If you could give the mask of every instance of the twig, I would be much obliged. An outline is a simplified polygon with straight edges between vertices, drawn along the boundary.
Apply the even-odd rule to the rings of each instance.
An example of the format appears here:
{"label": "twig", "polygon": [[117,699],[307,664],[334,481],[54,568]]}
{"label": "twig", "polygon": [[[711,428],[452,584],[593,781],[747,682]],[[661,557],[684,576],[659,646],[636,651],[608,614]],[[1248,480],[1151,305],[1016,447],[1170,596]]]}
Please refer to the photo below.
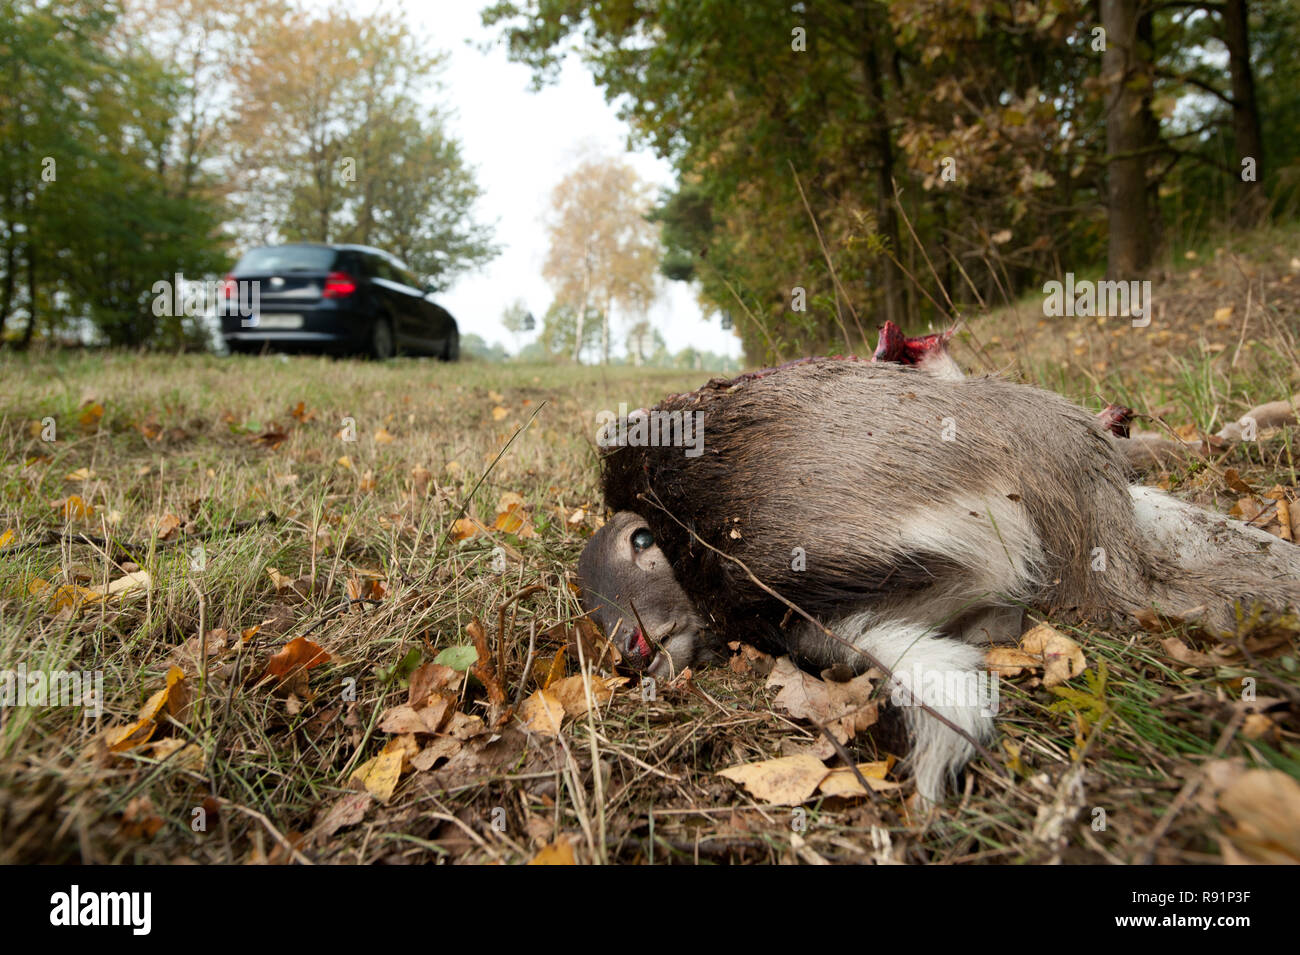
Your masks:
{"label": "twig", "polygon": [[877,802],[874,791],[860,771],[856,763],[846,749],[833,735],[826,726],[813,720],[814,724],[835,750],[840,759],[846,764],[865,791],[873,804]]}
{"label": "twig", "polygon": [[531,585],[520,590],[504,601],[498,607],[498,672],[503,680],[505,673],[505,641],[506,637],[505,620],[505,610],[511,604],[534,593],[541,592],[547,589],[542,585]]}

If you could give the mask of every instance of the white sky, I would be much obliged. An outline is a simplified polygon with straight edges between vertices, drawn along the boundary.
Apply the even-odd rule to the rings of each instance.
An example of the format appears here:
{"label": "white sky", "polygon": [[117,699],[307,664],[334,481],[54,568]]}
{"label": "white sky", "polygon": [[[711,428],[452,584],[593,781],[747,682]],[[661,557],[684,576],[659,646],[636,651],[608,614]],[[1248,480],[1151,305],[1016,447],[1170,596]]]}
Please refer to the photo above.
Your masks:
{"label": "white sky", "polygon": [[[495,239],[503,247],[500,255],[479,272],[463,276],[439,299],[457,319],[463,333],[474,332],[515,352],[516,343],[499,322],[504,308],[517,297],[522,298],[539,323],[551,301],[550,289],[540,274],[548,245],[543,221],[551,190],[585,151],[626,156],[643,178],[659,187],[674,181],[670,166],[647,151],[627,152],[627,130],[577,57],[569,57],[557,82],[538,93],[530,92],[531,72],[525,65],[509,62],[503,47],[495,42],[497,31],[483,28],[479,10],[487,4],[465,0],[408,0],[404,11],[413,32],[450,56],[441,78],[445,86],[444,103],[452,112],[449,124],[484,192],[478,211],[479,221],[496,222]],[[721,328],[717,316],[705,322],[691,285],[663,280],[662,294],[649,316],[674,352],[688,346],[734,356],[741,355],[739,338]],[[623,354],[622,325],[616,312],[614,334],[617,354]],[[357,9],[371,9],[376,5],[368,0],[356,0]],[[520,339],[523,345],[535,338],[535,332]]]}

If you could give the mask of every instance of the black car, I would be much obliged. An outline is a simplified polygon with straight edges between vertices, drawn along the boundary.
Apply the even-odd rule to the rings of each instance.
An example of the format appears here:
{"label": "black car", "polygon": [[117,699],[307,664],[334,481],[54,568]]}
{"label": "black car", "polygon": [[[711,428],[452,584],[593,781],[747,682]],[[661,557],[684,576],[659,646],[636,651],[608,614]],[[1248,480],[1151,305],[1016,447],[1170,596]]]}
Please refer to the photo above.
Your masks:
{"label": "black car", "polygon": [[254,248],[246,253],[222,283],[217,310],[223,339],[232,352],[256,352],[264,349],[327,352],[337,354],[366,354],[381,360],[402,353],[433,355],[449,361],[459,358],[459,330],[454,318],[431,299],[431,292],[397,258],[381,250],[359,245],[300,243]]}

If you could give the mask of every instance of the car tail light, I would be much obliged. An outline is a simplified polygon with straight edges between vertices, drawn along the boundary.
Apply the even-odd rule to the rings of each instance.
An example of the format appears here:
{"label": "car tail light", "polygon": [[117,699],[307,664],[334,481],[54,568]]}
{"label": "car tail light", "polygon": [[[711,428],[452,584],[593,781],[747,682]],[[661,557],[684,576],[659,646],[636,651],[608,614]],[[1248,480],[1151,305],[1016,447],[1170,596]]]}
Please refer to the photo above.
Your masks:
{"label": "car tail light", "polygon": [[221,297],[225,299],[229,299],[237,294],[237,283],[232,273],[228,273],[222,280],[220,286]]}
{"label": "car tail light", "polygon": [[340,298],[352,295],[357,290],[356,282],[347,272],[335,271],[328,274],[325,282],[323,294],[323,298]]}

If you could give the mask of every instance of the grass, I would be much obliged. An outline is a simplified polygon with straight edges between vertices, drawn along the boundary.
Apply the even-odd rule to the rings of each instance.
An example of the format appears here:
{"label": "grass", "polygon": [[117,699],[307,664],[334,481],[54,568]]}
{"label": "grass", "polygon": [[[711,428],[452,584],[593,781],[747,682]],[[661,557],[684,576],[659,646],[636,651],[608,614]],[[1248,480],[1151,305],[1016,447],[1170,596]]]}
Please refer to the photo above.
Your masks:
{"label": "grass", "polygon": [[[62,353],[0,358],[0,533],[15,532],[0,550],[0,668],[102,672],[105,714],[96,722],[71,705],[11,707],[0,711],[0,862],[523,862],[560,840],[583,862],[931,861],[936,862],[1199,862],[1220,860],[1235,823],[1211,798],[1175,798],[1215,758],[1300,774],[1296,633],[1247,620],[1236,637],[1246,650],[1218,666],[1193,666],[1171,659],[1159,633],[1053,622],[1083,645],[1089,669],[1059,694],[1032,676],[1003,681],[998,767],[976,760],[951,805],[925,818],[898,793],[808,802],[800,831],[790,809],[761,805],[716,771],[816,741],[815,729],[773,711],[763,675],[743,662],[702,671],[646,701],[630,684],[554,737],[527,737],[510,718],[426,770],[408,766],[387,801],[358,796],[352,774],[401,736],[381,730],[381,713],[406,700],[413,667],[473,641],[477,620],[509,703],[529,695],[563,649],[557,671],[578,672],[572,567],[600,515],[593,442],[597,409],[641,406],[704,383],[709,374],[407,361],[379,365],[318,359]],[[1176,428],[1213,430],[1255,404],[1300,390],[1296,308],[1280,293],[1300,285],[1300,273],[1272,254],[1277,241],[1173,273],[1159,289],[1167,315],[1146,330],[1064,319],[1044,327],[1023,304],[974,320],[961,348],[974,371],[1007,371],[1089,402],[1122,401]],[[1293,430],[1150,479],[1223,510],[1238,496],[1223,483],[1229,466],[1254,486],[1296,488]],[[176,665],[183,687],[158,710],[148,742],[109,752],[107,729],[133,723]],[[264,674],[275,655],[305,635],[331,658],[282,682]],[[466,716],[493,716],[484,681],[465,680],[454,703]],[[150,585],[109,600],[82,592],[142,570]],[[1245,724],[1240,689],[1243,677],[1254,677],[1267,712]],[[855,759],[899,754],[882,733],[853,740]],[[521,529],[466,532],[465,517],[492,528],[516,494]],[[207,657],[197,651],[201,632],[223,647]],[[1055,813],[1068,821],[1054,833],[1044,822]],[[1213,318],[1231,303],[1234,319]]]}

